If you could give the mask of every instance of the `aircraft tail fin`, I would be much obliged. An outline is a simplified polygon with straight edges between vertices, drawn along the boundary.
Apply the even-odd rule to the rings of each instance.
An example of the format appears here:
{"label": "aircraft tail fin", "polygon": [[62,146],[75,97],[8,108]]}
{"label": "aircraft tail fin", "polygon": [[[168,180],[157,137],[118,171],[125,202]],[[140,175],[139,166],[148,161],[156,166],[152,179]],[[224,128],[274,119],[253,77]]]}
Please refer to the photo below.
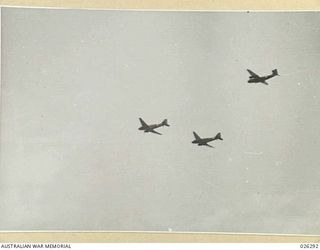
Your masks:
{"label": "aircraft tail fin", "polygon": [[221,133],[220,132],[213,138],[216,140],[223,140],[222,136],[221,138]]}
{"label": "aircraft tail fin", "polygon": [[168,122],[166,118],[162,123],[163,126],[168,126],[169,128],[170,124],[169,126]]}
{"label": "aircraft tail fin", "polygon": [[275,76],[278,76],[279,74],[278,75],[278,71],[279,70],[275,69],[271,71],[273,72],[271,73]]}

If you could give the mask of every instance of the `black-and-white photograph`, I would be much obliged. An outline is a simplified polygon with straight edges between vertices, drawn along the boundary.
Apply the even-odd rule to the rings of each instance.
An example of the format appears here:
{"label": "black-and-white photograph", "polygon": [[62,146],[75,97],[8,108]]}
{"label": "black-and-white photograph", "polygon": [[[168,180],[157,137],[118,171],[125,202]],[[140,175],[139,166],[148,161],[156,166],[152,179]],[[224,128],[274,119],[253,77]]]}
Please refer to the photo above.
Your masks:
{"label": "black-and-white photograph", "polygon": [[148,11],[126,10],[85,10],[5,7],[1,9],[1,100],[0,231],[132,231],[155,232],[211,232],[320,235],[320,230],[320,63],[320,12],[266,11]]}

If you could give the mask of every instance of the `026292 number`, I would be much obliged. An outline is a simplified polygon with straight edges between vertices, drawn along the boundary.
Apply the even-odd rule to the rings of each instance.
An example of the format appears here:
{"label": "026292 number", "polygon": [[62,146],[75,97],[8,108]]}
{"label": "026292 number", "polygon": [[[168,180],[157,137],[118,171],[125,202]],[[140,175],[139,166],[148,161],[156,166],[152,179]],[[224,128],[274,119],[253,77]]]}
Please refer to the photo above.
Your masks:
{"label": "026292 number", "polygon": [[304,244],[300,244],[300,248],[305,249],[318,249],[319,248],[319,244],[315,243],[316,244],[306,243],[302,243]]}

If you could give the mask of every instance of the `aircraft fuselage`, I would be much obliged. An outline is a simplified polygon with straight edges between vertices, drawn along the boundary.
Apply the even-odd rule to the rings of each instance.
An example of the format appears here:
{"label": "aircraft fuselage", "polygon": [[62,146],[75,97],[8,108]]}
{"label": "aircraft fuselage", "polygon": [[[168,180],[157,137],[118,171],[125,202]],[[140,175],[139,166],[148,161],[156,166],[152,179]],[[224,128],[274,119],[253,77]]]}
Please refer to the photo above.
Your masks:
{"label": "aircraft fuselage", "polygon": [[214,141],[212,140],[217,140],[214,138],[204,138],[200,139],[197,139],[192,141],[192,143],[200,145],[204,145],[208,143],[209,142]]}
{"label": "aircraft fuselage", "polygon": [[154,124],[148,125],[148,127],[141,126],[139,129],[140,130],[144,130],[146,132],[150,132],[150,131],[160,127],[165,126],[161,123],[159,124]]}
{"label": "aircraft fuselage", "polygon": [[275,76],[276,75],[272,74],[271,75],[260,77],[250,77],[248,81],[248,83],[255,83],[264,82],[269,79]]}
{"label": "aircraft fuselage", "polygon": [[142,118],[139,118],[141,125],[142,126],[137,129],[142,130],[146,133],[150,132],[153,133],[161,135],[162,134],[158,132],[154,129],[156,129],[160,127],[165,126],[169,127],[170,125],[168,123],[167,119],[164,119],[161,123],[157,124],[152,124],[148,125]]}

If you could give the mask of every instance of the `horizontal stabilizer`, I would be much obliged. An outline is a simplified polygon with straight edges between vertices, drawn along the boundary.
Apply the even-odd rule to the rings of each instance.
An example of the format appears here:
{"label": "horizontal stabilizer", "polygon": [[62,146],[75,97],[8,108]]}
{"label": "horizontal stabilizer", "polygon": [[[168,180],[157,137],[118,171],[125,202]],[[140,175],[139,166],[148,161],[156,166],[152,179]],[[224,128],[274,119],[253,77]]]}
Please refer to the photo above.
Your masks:
{"label": "horizontal stabilizer", "polygon": [[167,119],[165,119],[162,123],[163,126],[168,126],[169,128],[169,125]]}
{"label": "horizontal stabilizer", "polygon": [[213,138],[216,140],[223,140],[222,136],[221,138],[221,133],[220,132]]}

